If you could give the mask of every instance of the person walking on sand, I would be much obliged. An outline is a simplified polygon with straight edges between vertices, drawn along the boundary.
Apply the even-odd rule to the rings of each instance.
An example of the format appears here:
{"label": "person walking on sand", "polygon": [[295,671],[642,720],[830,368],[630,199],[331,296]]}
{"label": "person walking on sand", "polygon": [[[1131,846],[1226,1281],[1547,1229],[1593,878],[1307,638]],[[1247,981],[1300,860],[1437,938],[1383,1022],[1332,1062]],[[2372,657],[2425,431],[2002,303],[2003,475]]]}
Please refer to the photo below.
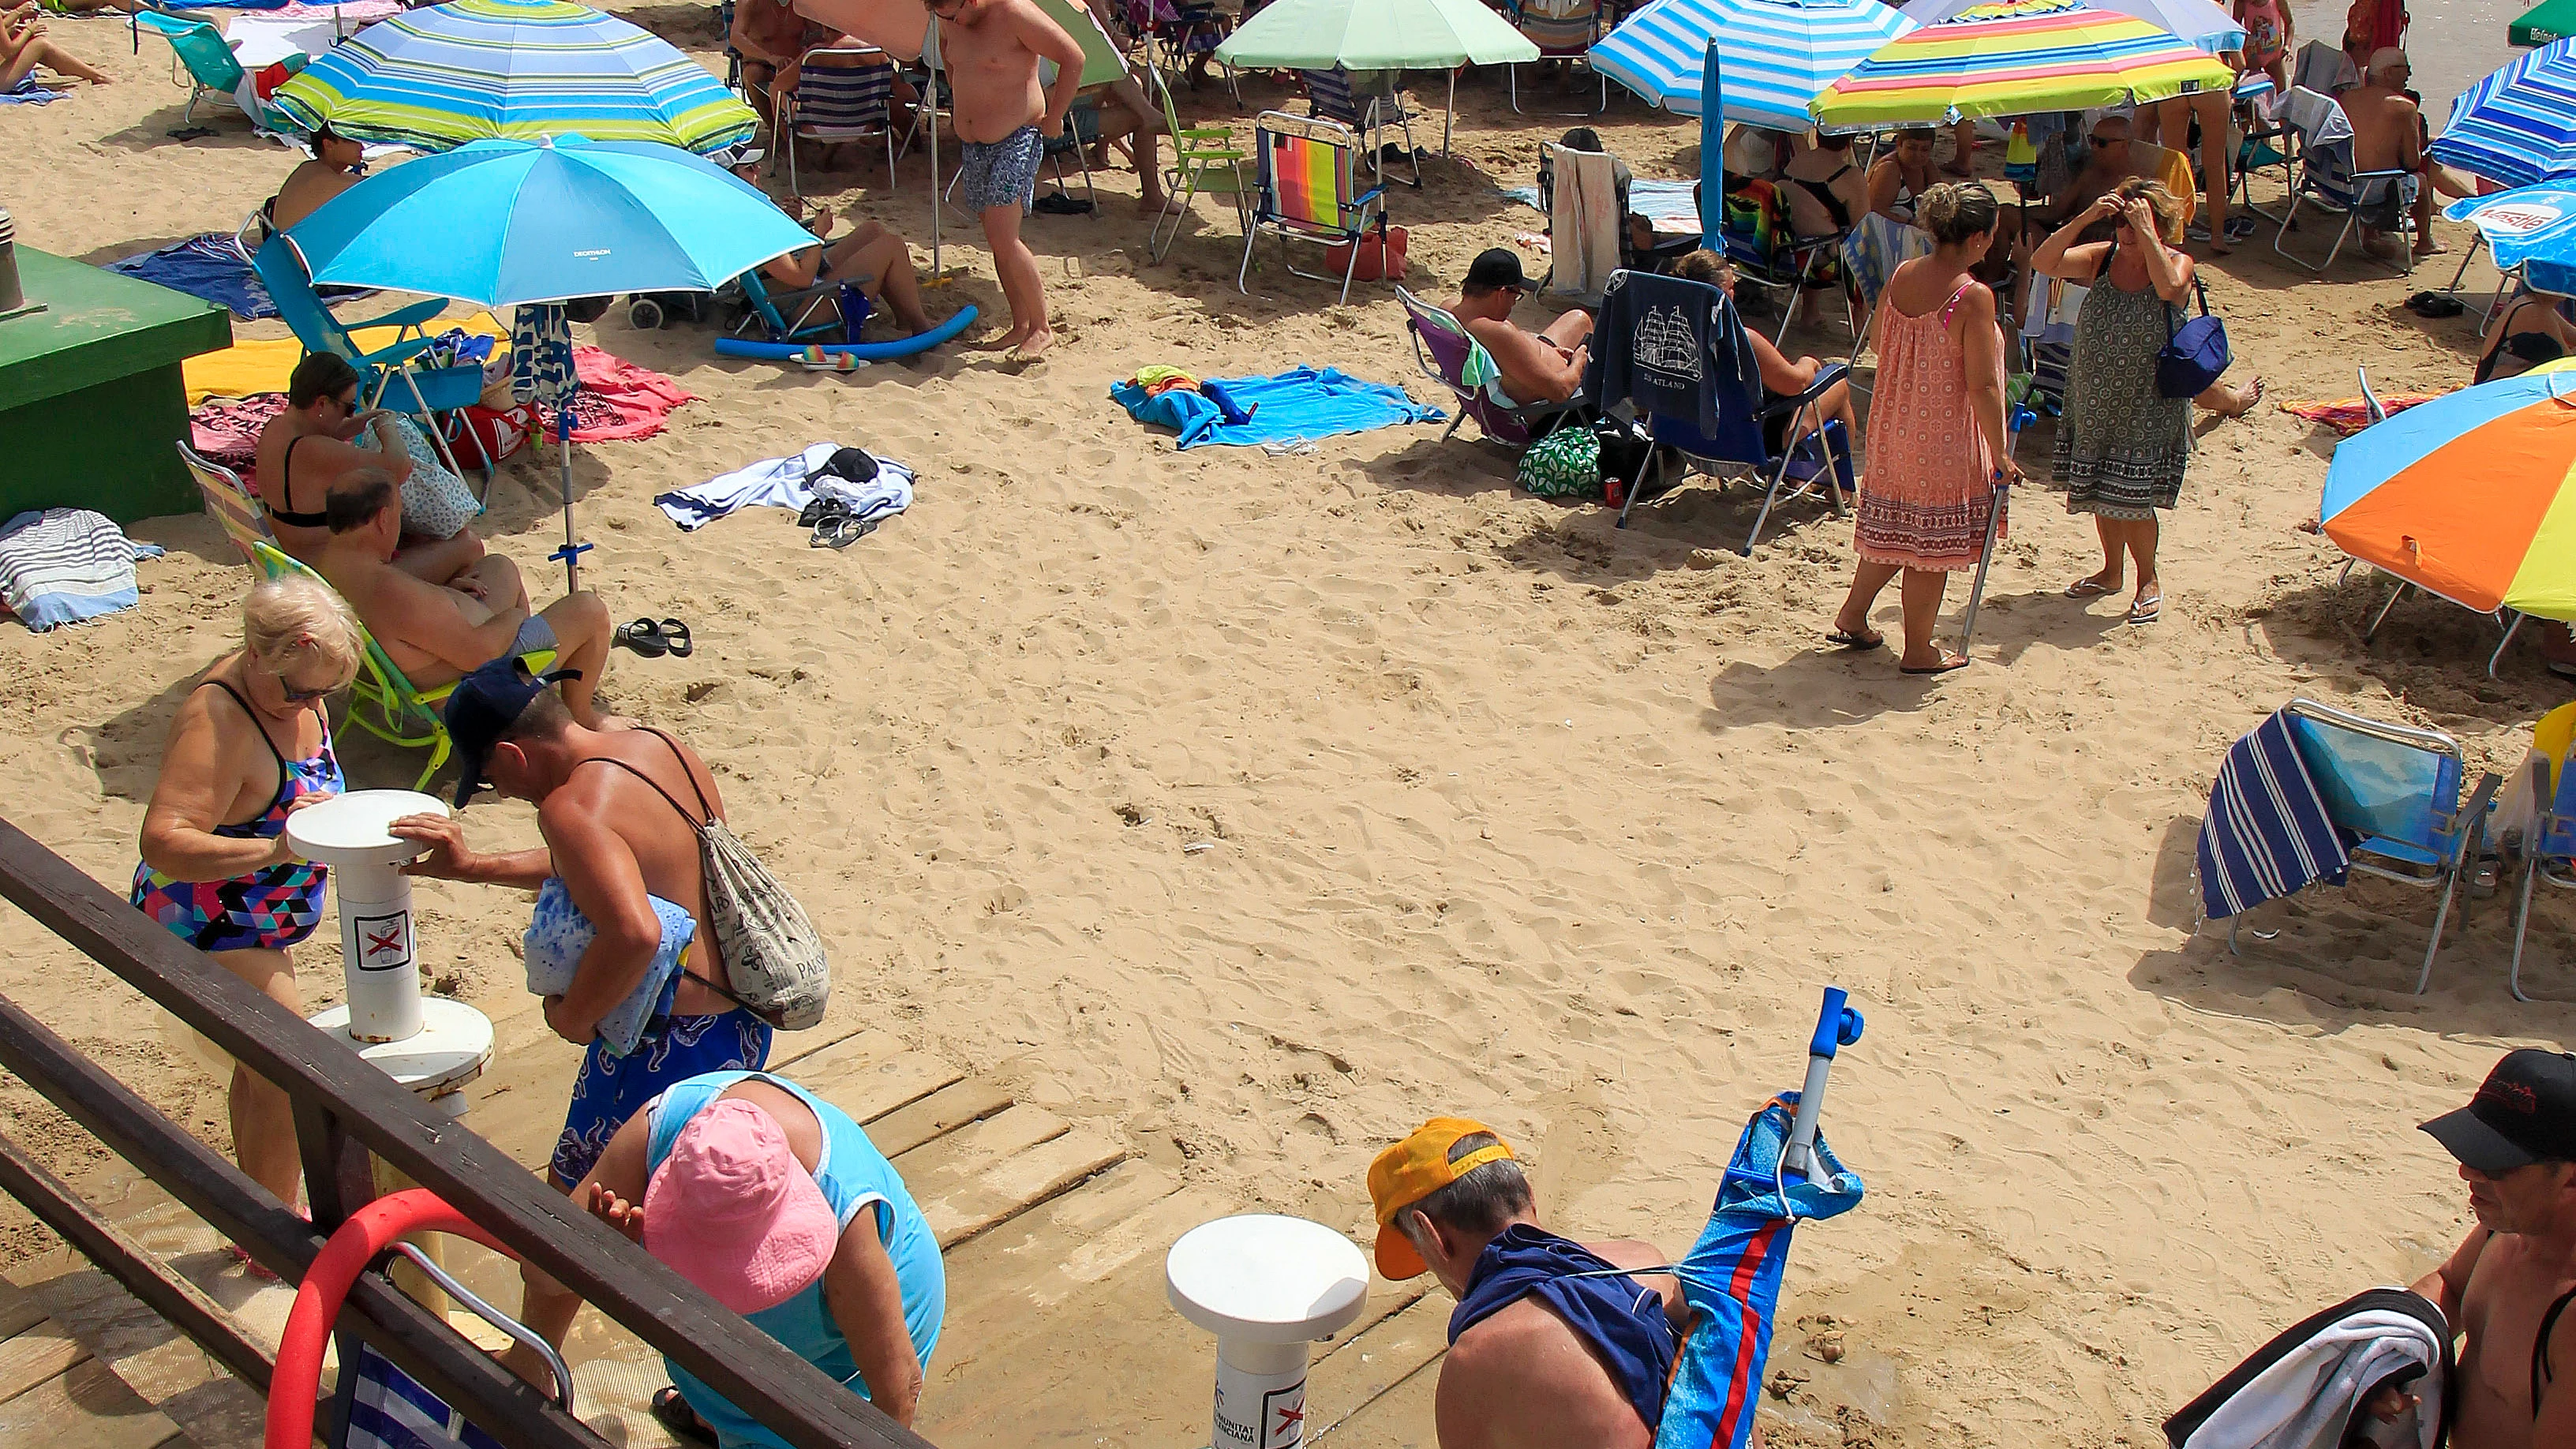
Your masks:
{"label": "person walking on sand", "polygon": [[2491,1071],[2469,1105],[2421,1125],[2455,1157],[2477,1224],[2449,1260],[2414,1286],[2463,1338],[2445,1404],[2456,1413],[2450,1441],[2458,1449],[2548,1449],[2576,1443],[2576,1276],[2576,1055],[2523,1048],[2506,1054]]}
{"label": "person walking on sand", "polygon": [[[979,215],[1012,316],[1012,327],[997,344],[1021,361],[1041,358],[1054,342],[1036,259],[1020,235],[1023,214],[1032,200],[1045,138],[1059,134],[1082,80],[1084,57],[1080,44],[1031,0],[926,0],[925,8],[937,22],[940,56],[953,88],[955,128],[962,145],[959,193],[966,208]],[[1040,87],[1039,60],[1053,60],[1058,71],[1052,87]]]}
{"label": "person walking on sand", "polygon": [[1916,223],[1934,239],[1934,253],[1902,263],[1885,289],[1876,326],[1881,373],[1870,411],[1871,465],[1859,480],[1855,535],[1859,567],[1828,639],[1847,650],[1875,649],[1884,639],[1869,626],[1869,612],[1887,583],[1902,574],[1903,673],[1936,674],[1963,667],[1969,657],[1941,650],[1933,637],[1949,573],[1977,566],[1990,516],[2001,500],[1993,484],[2020,476],[2008,445],[2002,339],[1993,292],[1969,274],[1994,245],[2001,209],[1983,182],[1936,184],[1916,202]]}

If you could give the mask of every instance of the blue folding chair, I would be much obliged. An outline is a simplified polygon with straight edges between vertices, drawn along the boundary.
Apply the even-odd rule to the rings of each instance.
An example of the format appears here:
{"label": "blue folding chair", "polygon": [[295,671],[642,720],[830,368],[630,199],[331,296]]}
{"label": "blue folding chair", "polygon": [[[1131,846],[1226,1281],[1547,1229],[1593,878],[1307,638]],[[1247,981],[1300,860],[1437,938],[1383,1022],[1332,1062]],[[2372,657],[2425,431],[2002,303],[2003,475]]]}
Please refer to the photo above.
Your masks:
{"label": "blue folding chair", "polygon": [[[1854,471],[1847,438],[1839,422],[1825,424],[1799,444],[1772,455],[1765,441],[1766,425],[1784,418],[1792,428],[1849,369],[1843,364],[1826,364],[1803,391],[1767,403],[1749,338],[1731,297],[1706,283],[1621,269],[1612,273],[1605,289],[1604,319],[1614,316],[1609,300],[1628,287],[1642,288],[1667,301],[1647,306],[1624,340],[1596,330],[1584,390],[1608,414],[1634,417],[1655,446],[1645,451],[1621,509],[1617,525],[1623,528],[1661,454],[1679,456],[1687,473],[1698,472],[1723,480],[1740,472],[1765,485],[1764,500],[1740,553],[1749,557],[1771,510],[1781,501],[1821,491],[1838,518]],[[1677,376],[1694,376],[1722,423],[1717,437],[1704,436],[1694,419],[1654,410],[1657,399],[1638,396],[1634,384],[1652,365]],[[1691,357],[1686,309],[1711,309],[1706,356]],[[1607,388],[1609,349],[1624,346],[1628,350],[1631,387],[1615,393]]]}
{"label": "blue folding chair", "polygon": [[475,365],[417,370],[408,365],[431,346],[423,325],[440,317],[449,303],[436,297],[363,322],[362,326],[398,328],[396,342],[370,353],[359,346],[346,325],[330,312],[313,288],[309,269],[290,237],[280,232],[271,234],[252,254],[252,267],[307,355],[328,352],[344,358],[358,373],[365,407],[381,407],[390,395],[398,407],[405,398],[448,469],[461,475],[436,416],[478,402],[484,385],[482,369]]}
{"label": "blue folding chair", "polygon": [[[2488,771],[2464,803],[2459,796],[2465,777],[2465,757],[2457,740],[2441,732],[2379,721],[2302,698],[2285,707],[2292,738],[2326,808],[2327,817],[2344,839],[2352,870],[2441,894],[2415,993],[2425,992],[2460,878],[2479,858],[2501,777]],[[2229,949],[2236,948],[2235,918],[2231,918]]]}
{"label": "blue folding chair", "polygon": [[[2569,760],[2537,747],[2532,764],[2532,795],[2537,815],[2523,842],[2524,871],[2514,915],[2514,942],[2509,988],[2516,1000],[2531,1000],[2519,988],[2519,970],[2523,957],[2535,884],[2541,881],[2559,888],[2576,888],[2576,770],[2567,769]],[[2549,734],[2551,721],[2545,718],[2535,734]]]}
{"label": "blue folding chair", "polygon": [[856,276],[826,280],[772,297],[757,268],[740,276],[719,292],[720,301],[737,302],[741,312],[731,329],[734,335],[772,343],[800,343],[844,340],[845,326],[839,307],[840,288],[844,281],[855,284],[865,280]]}

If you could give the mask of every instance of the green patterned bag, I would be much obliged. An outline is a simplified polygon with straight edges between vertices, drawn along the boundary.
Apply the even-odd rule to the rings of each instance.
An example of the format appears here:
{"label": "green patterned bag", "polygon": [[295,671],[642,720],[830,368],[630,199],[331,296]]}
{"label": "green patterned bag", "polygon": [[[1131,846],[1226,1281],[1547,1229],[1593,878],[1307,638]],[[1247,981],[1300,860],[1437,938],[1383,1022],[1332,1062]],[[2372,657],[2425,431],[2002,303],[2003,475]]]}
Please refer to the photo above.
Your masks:
{"label": "green patterned bag", "polygon": [[1518,485],[1537,497],[1601,497],[1600,441],[1591,427],[1570,423],[1560,426],[1524,451],[1517,466]]}

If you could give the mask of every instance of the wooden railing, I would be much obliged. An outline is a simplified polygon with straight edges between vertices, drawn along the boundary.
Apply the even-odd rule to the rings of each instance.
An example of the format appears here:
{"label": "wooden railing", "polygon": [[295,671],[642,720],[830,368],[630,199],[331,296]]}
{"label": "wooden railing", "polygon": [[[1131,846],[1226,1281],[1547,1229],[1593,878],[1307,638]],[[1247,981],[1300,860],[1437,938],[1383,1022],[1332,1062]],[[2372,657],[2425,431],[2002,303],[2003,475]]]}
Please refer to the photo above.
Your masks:
{"label": "wooden railing", "polygon": [[[800,1449],[931,1449],[930,1445],[597,1222],[520,1165],[212,961],[6,821],[0,821],[0,895],[289,1095],[307,1184],[310,1225],[14,1003],[0,997],[0,1062],[258,1262],[289,1281],[299,1280],[327,1235],[374,1196],[370,1153],[408,1176]],[[351,1290],[338,1322],[340,1364],[354,1364],[361,1339],[510,1449],[613,1449],[607,1442],[373,1271]],[[126,1238],[51,1174],[0,1139],[0,1185],[123,1285],[264,1395],[270,1388],[271,1359],[197,1289]]]}

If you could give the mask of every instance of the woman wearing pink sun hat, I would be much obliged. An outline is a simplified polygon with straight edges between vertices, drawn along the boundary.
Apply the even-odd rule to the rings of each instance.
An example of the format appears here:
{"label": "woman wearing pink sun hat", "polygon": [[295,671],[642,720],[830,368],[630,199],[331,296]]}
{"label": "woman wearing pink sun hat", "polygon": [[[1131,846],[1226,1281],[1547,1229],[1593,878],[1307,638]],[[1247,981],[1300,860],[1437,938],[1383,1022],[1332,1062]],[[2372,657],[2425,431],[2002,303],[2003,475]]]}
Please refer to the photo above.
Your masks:
{"label": "woman wearing pink sun hat", "polygon": [[[911,1425],[945,1308],[944,1273],[935,1236],[896,1171],[853,1119],[792,1083],[760,1072],[724,1071],[691,1078],[669,1087],[622,1126],[572,1196],[723,1304],[905,1425]],[[675,1384],[653,1400],[654,1416],[686,1442],[788,1449],[781,1439],[666,1358]],[[559,1346],[579,1304],[569,1292],[530,1270],[524,1320]],[[516,1360],[510,1366],[539,1383],[542,1369]]]}

